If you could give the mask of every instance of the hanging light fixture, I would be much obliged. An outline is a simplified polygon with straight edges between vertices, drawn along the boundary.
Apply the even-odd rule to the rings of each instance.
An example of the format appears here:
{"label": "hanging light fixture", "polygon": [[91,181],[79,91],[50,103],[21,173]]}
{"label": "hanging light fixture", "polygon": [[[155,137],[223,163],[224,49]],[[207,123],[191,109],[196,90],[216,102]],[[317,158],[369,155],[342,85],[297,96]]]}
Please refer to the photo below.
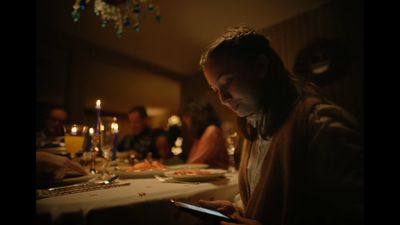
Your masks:
{"label": "hanging light fixture", "polygon": [[[102,21],[101,26],[106,27],[113,22],[116,29],[118,35],[122,35],[124,29],[133,28],[136,32],[140,32],[140,21],[145,13],[147,12],[154,15],[156,21],[160,23],[161,20],[159,4],[155,4],[156,0],[94,0],[94,11],[96,15],[100,17]],[[80,11],[86,10],[90,0],[75,0],[75,4],[73,6],[72,17],[74,22],[78,22],[80,18]]]}

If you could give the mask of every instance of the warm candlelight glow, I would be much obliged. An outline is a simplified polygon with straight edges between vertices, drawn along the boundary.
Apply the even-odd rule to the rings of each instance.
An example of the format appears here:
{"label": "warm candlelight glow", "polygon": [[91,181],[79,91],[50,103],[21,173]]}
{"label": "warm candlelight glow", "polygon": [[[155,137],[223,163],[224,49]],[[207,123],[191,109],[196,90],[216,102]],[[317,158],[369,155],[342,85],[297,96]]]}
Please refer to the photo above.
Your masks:
{"label": "warm candlelight glow", "polygon": [[168,126],[170,127],[175,125],[177,126],[181,126],[182,124],[180,117],[176,115],[172,115],[172,116],[168,118]]}
{"label": "warm candlelight glow", "polygon": [[96,108],[101,108],[101,102],[99,98],[96,102]]}
{"label": "warm candlelight glow", "polygon": [[76,135],[77,131],[77,127],[72,127],[71,129],[71,133],[72,135]]}
{"label": "warm candlelight glow", "polygon": [[180,147],[181,147],[183,142],[183,138],[182,137],[178,137],[175,142],[175,146]]}
{"label": "warm candlelight glow", "polygon": [[178,137],[175,142],[175,146],[171,148],[171,151],[175,156],[181,154],[183,150],[182,149],[183,138],[182,137]]}
{"label": "warm candlelight glow", "polygon": [[92,128],[89,129],[89,134],[92,135],[94,134],[94,129]]}
{"label": "warm candlelight glow", "polygon": [[111,124],[112,133],[113,132],[114,133],[118,133],[118,124],[114,122]]}

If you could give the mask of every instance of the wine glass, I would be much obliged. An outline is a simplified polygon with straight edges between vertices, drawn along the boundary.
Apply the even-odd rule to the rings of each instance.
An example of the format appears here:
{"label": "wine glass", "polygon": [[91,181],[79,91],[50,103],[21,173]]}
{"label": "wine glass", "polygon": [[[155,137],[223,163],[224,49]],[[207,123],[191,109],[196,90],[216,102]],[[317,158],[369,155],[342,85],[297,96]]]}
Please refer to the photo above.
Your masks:
{"label": "wine glass", "polygon": [[71,159],[75,159],[76,153],[82,151],[85,138],[88,128],[87,126],[76,124],[67,124],[69,125],[64,125],[65,139],[65,145],[66,149],[70,154]]}
{"label": "wine glass", "polygon": [[115,117],[102,117],[101,122],[102,120],[101,129],[100,127],[101,133],[101,138],[100,143],[102,155],[105,161],[103,173],[105,175],[110,174],[108,168],[113,157],[113,152],[116,145],[118,130],[117,118]]}
{"label": "wine glass", "polygon": [[235,155],[235,151],[239,142],[239,136],[236,130],[232,128],[228,128],[225,132],[225,141],[227,150],[228,158],[229,156],[229,161],[228,172],[232,173],[236,172],[235,164],[235,160],[234,155]]}

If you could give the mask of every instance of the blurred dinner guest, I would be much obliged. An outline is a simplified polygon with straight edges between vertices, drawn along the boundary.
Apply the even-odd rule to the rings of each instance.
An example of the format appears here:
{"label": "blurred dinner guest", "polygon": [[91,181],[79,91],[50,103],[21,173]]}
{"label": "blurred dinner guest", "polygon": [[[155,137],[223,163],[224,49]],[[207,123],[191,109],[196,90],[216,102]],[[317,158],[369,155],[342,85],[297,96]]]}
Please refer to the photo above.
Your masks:
{"label": "blurred dinner guest", "polygon": [[154,142],[152,136],[152,131],[148,123],[148,116],[146,108],[140,105],[131,108],[128,112],[128,118],[129,122],[130,134],[124,136],[118,145],[116,149],[120,152],[127,152],[132,155],[136,157],[136,159],[141,160],[145,159],[150,155],[155,158],[159,158],[159,155],[155,147]]}
{"label": "blurred dinner guest", "polygon": [[68,118],[68,114],[64,108],[60,107],[54,107],[48,110],[44,116],[43,122],[36,136],[36,147],[40,148],[45,147],[59,147],[60,143],[64,143],[64,130],[63,126]]}
{"label": "blurred dinner guest", "polygon": [[173,146],[169,139],[170,138],[169,133],[169,132],[161,128],[159,128],[153,130],[153,135],[155,146],[157,150],[160,157],[159,159],[160,163],[161,163],[165,165],[171,165],[180,164],[184,163],[184,161],[177,157],[175,157],[171,151],[171,149]]}
{"label": "blurred dinner guest", "polygon": [[76,162],[71,160],[67,157],[45,152],[38,151],[36,154],[36,172],[37,178],[42,179],[62,179],[66,176],[67,172],[75,172],[84,175],[88,173]]}
{"label": "blurred dinner guest", "polygon": [[239,187],[243,208],[239,208],[228,201],[222,200],[208,201],[202,199],[199,203],[203,206],[215,209],[236,218],[238,224],[288,225],[301,224],[313,225],[320,224],[363,224],[363,148],[361,131],[357,122],[347,111],[323,97],[315,85],[306,82],[288,72],[281,59],[265,36],[245,24],[229,29],[213,42],[201,56],[200,63],[205,77],[209,85],[218,96],[221,103],[233,111],[238,117],[238,126],[246,139],[243,145],[239,174]]}
{"label": "blurred dinner guest", "polygon": [[169,141],[167,132],[163,129],[162,128],[158,128],[153,130],[153,135],[154,143],[160,157],[160,161],[163,163],[167,160],[172,156],[171,149],[172,146],[171,146]]}
{"label": "blurred dinner guest", "polygon": [[198,101],[190,100],[183,106],[182,113],[182,119],[184,124],[187,128],[192,139],[192,145],[186,163],[200,163],[209,164],[210,167],[217,168],[222,168],[226,169],[228,166],[228,157],[224,142],[224,139],[220,120],[216,112],[210,103],[205,101]]}

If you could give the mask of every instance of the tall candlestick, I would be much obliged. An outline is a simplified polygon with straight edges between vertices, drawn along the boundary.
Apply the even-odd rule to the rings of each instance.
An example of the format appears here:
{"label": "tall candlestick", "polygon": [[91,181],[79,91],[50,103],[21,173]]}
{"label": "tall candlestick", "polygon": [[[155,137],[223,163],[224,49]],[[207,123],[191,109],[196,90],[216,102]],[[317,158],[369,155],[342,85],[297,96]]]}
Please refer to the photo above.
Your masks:
{"label": "tall candlestick", "polygon": [[101,102],[99,98],[96,102],[96,108],[95,106],[96,112],[96,117],[97,115],[96,122],[96,134],[99,134],[100,132],[100,116],[101,106]]}
{"label": "tall candlestick", "polygon": [[112,156],[112,160],[116,160],[116,153],[118,141],[118,132],[119,134],[118,128],[118,124],[114,122],[113,122],[111,126],[112,126],[113,138]]}

